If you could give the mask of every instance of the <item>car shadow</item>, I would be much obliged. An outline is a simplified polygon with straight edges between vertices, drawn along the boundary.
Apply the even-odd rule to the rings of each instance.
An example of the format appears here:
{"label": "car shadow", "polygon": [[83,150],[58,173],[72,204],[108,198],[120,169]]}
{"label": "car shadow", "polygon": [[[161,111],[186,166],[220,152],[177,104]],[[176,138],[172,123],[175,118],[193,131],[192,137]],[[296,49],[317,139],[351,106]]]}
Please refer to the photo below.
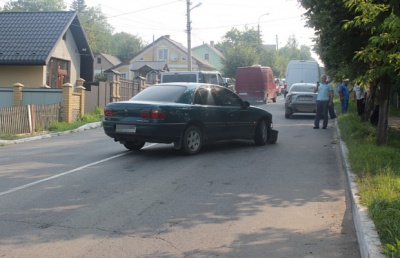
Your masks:
{"label": "car shadow", "polygon": [[[194,156],[210,153],[214,153],[230,154],[234,152],[244,150],[242,149],[247,149],[251,150],[255,148],[266,147],[266,146],[270,147],[275,145],[273,144],[267,144],[263,146],[256,146],[253,140],[244,140],[238,139],[236,140],[231,140],[221,141],[210,143],[205,144],[201,149],[199,153]],[[164,157],[187,156],[183,154],[180,150],[174,149],[172,144],[156,144],[148,148],[144,148],[138,151],[132,151],[132,155],[149,156],[157,157],[161,156]]]}

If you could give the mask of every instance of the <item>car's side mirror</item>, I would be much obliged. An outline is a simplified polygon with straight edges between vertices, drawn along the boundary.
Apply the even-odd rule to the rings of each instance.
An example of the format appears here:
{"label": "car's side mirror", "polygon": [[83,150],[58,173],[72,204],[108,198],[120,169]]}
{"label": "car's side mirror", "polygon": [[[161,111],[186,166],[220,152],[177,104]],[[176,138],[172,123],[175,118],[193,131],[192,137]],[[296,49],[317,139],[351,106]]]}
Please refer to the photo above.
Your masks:
{"label": "car's side mirror", "polygon": [[244,109],[245,108],[248,108],[250,106],[250,102],[248,101],[243,101],[242,105]]}

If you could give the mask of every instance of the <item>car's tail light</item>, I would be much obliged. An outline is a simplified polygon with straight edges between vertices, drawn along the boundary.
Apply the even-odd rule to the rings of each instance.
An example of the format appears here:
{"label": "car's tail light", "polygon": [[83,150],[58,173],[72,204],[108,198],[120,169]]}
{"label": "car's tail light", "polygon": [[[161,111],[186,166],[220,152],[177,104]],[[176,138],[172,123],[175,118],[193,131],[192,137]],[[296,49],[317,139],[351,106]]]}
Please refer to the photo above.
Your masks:
{"label": "car's tail light", "polygon": [[111,109],[106,107],[105,109],[104,107],[104,116],[114,116],[114,111]]}
{"label": "car's tail light", "polygon": [[160,119],[164,119],[165,118],[165,114],[162,110],[156,109],[146,109],[141,111],[140,116],[142,118]]}

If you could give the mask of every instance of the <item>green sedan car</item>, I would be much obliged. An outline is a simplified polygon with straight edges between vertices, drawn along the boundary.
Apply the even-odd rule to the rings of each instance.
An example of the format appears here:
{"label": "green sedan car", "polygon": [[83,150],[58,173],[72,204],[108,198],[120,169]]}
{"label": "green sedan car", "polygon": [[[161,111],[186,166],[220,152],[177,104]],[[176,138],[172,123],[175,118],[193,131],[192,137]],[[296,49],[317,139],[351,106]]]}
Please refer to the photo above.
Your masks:
{"label": "green sedan car", "polygon": [[128,150],[140,150],[146,142],[174,144],[174,148],[180,150],[187,155],[197,154],[204,144],[222,140],[241,139],[254,140],[256,145],[264,145],[268,142],[275,143],[277,139],[277,131],[272,129],[272,114],[258,107],[250,106],[249,102],[243,100],[233,92],[225,87],[210,84],[194,83],[164,83],[151,86],[136,95],[128,101],[110,103],[105,107],[103,125],[105,134],[124,145]]}

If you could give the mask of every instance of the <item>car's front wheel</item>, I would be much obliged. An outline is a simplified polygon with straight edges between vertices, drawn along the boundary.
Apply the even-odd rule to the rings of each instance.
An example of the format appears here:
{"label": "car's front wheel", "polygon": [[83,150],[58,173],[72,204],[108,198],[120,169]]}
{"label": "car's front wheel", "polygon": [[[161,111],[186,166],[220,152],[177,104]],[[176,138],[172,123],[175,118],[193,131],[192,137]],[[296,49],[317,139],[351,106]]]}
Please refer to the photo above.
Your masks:
{"label": "car's front wheel", "polygon": [[266,144],[268,139],[268,135],[269,127],[267,122],[266,119],[262,119],[258,124],[256,130],[255,136],[254,138],[255,144],[261,146]]}
{"label": "car's front wheel", "polygon": [[193,125],[188,127],[187,128],[183,134],[182,145],[182,152],[187,155],[192,155],[197,154],[200,150],[202,146],[202,133],[199,127]]}
{"label": "car's front wheel", "polygon": [[139,150],[145,145],[145,142],[137,141],[129,141],[125,143],[124,144],[125,148],[127,148],[127,149],[132,151]]}

